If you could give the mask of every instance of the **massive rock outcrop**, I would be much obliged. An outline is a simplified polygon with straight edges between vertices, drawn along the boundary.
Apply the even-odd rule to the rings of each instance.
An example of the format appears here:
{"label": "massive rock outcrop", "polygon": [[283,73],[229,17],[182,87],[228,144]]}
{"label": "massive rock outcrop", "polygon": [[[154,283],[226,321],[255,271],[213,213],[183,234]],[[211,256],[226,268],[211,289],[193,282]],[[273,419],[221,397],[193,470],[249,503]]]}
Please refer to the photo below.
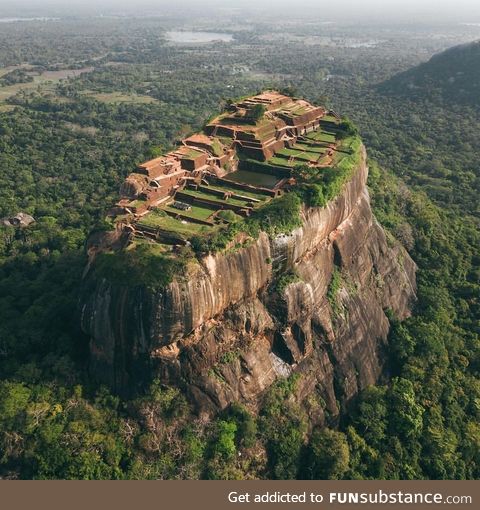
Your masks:
{"label": "massive rock outcrop", "polygon": [[264,233],[255,241],[238,249],[206,257],[187,274],[158,291],[117,286],[106,281],[88,281],[89,290],[82,304],[82,327],[91,337],[92,370],[104,382],[121,392],[132,392],[155,376],[167,384],[180,385],[195,403],[200,411],[209,413],[227,406],[231,401],[240,401],[255,409],[264,391],[277,379],[295,373],[300,374],[296,397],[318,422],[338,417],[340,405],[349,401],[361,389],[376,382],[384,364],[383,348],[390,328],[385,312],[389,310],[400,319],[407,317],[415,294],[415,264],[399,244],[388,238],[371,213],[366,183],[368,170],[364,150],[362,161],[338,197],[323,208],[303,208],[302,226],[291,233],[271,239]]}

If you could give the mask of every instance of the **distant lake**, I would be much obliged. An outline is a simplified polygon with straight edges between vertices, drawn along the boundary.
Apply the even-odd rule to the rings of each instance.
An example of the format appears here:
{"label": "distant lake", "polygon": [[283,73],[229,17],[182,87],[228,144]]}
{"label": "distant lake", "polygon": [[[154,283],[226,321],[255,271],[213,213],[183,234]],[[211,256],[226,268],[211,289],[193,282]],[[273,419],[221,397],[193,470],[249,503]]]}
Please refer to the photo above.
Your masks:
{"label": "distant lake", "polygon": [[233,35],[226,33],[186,31],[170,31],[166,32],[166,36],[169,41],[177,43],[206,43],[218,41],[227,42],[231,42],[233,39]]}
{"label": "distant lake", "polygon": [[10,23],[26,21],[57,21],[60,19],[58,18],[40,17],[24,18],[6,17],[2,17],[4,18],[0,18],[0,23]]}

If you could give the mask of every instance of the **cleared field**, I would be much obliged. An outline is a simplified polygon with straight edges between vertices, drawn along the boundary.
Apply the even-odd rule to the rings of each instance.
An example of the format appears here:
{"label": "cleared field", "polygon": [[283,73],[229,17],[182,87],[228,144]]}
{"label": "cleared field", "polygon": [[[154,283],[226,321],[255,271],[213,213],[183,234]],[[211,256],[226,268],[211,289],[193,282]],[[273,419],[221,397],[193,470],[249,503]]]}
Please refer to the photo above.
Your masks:
{"label": "cleared field", "polygon": [[15,107],[14,105],[2,104],[0,102],[0,112],[7,112],[11,111],[15,109]]}
{"label": "cleared field", "polygon": [[48,90],[53,88],[53,83],[49,85],[47,82],[37,79],[32,82],[26,83],[22,83],[1,87],[0,88],[0,102],[3,102],[19,93],[21,91],[30,92],[35,90],[41,86],[43,90]]}
{"label": "cleared field", "polygon": [[[42,91],[53,91],[58,83],[62,80],[78,76],[81,74],[93,71],[94,67],[88,67],[86,68],[69,70],[51,71],[46,71],[38,75],[33,76],[33,82],[23,83],[0,87],[0,102],[4,101],[14,96],[21,91],[30,92],[38,89]],[[0,71],[0,76],[4,75],[15,68],[5,68]]]}
{"label": "cleared field", "polygon": [[24,66],[18,65],[20,66],[10,66],[2,68],[0,68],[0,78],[3,76],[16,69],[20,69]]}
{"label": "cleared field", "polygon": [[47,80],[57,81],[74,77],[80,76],[81,74],[88,73],[94,71],[94,67],[87,67],[78,69],[51,71],[46,71],[41,74],[42,79]]}
{"label": "cleared field", "polygon": [[158,102],[156,99],[149,96],[132,94],[126,94],[119,92],[103,93],[91,91],[85,91],[84,95],[91,97],[97,100],[97,101],[104,102],[108,104],[117,104],[121,103],[136,104],[150,104]]}

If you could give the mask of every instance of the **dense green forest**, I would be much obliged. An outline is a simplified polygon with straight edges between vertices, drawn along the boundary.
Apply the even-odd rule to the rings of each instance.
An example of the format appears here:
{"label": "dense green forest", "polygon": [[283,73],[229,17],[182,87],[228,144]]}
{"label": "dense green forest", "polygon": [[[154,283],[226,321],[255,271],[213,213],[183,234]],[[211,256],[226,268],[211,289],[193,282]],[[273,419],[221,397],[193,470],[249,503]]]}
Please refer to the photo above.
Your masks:
{"label": "dense green forest", "polygon": [[[0,227],[0,478],[350,478],[480,478],[480,324],[479,143],[480,116],[478,104],[446,107],[442,96],[397,94],[382,83],[438,51],[434,38],[416,39],[393,33],[381,46],[355,48],[342,45],[306,44],[298,37],[316,37],[320,28],[291,27],[293,37],[271,41],[277,27],[264,24],[234,33],[234,43],[167,45],[162,24],[153,20],[71,20],[52,25],[45,23],[12,24],[2,33],[0,83],[0,219],[25,211],[36,219],[28,228]],[[358,124],[370,156],[370,188],[374,212],[384,227],[404,244],[418,265],[418,302],[413,316],[400,324],[393,317],[388,346],[389,368],[381,385],[367,389],[331,428],[313,429],[304,412],[291,402],[297,384],[294,376],[270,388],[257,417],[235,404],[208,423],[199,418],[179,391],[154,383],[148,392],[125,402],[91,380],[88,371],[88,341],[79,330],[78,294],[85,262],[84,244],[89,233],[102,225],[104,213],[116,198],[120,182],[139,161],[171,147],[178,139],[196,130],[230,98],[254,92],[266,86],[295,88],[296,93],[347,114]],[[28,70],[11,74],[13,66],[28,64],[52,70],[95,68],[79,76],[58,82],[31,82]],[[359,36],[337,26],[324,35],[338,41]]]}

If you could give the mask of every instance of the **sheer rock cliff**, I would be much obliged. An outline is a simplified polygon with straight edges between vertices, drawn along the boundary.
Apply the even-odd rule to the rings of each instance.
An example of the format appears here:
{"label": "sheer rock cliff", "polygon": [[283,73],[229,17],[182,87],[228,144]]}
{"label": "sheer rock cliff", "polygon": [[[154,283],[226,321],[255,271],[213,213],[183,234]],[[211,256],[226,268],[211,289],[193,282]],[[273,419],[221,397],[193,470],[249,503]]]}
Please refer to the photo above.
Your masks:
{"label": "sheer rock cliff", "polygon": [[91,362],[93,374],[118,392],[132,393],[154,378],[183,388],[202,413],[212,413],[234,401],[240,401],[255,410],[265,390],[279,378],[299,373],[296,398],[318,423],[337,418],[340,406],[346,404],[363,388],[378,381],[385,363],[384,349],[389,329],[387,309],[399,319],[408,317],[415,294],[415,264],[401,245],[387,236],[372,214],[366,183],[368,170],[364,150],[362,162],[337,198],[322,208],[302,208],[302,226],[291,233],[271,239],[264,233],[255,241],[239,249],[205,257],[188,276],[180,277],[164,288],[153,291],[143,287],[124,287],[87,276],[81,308],[82,329],[91,337]]}

